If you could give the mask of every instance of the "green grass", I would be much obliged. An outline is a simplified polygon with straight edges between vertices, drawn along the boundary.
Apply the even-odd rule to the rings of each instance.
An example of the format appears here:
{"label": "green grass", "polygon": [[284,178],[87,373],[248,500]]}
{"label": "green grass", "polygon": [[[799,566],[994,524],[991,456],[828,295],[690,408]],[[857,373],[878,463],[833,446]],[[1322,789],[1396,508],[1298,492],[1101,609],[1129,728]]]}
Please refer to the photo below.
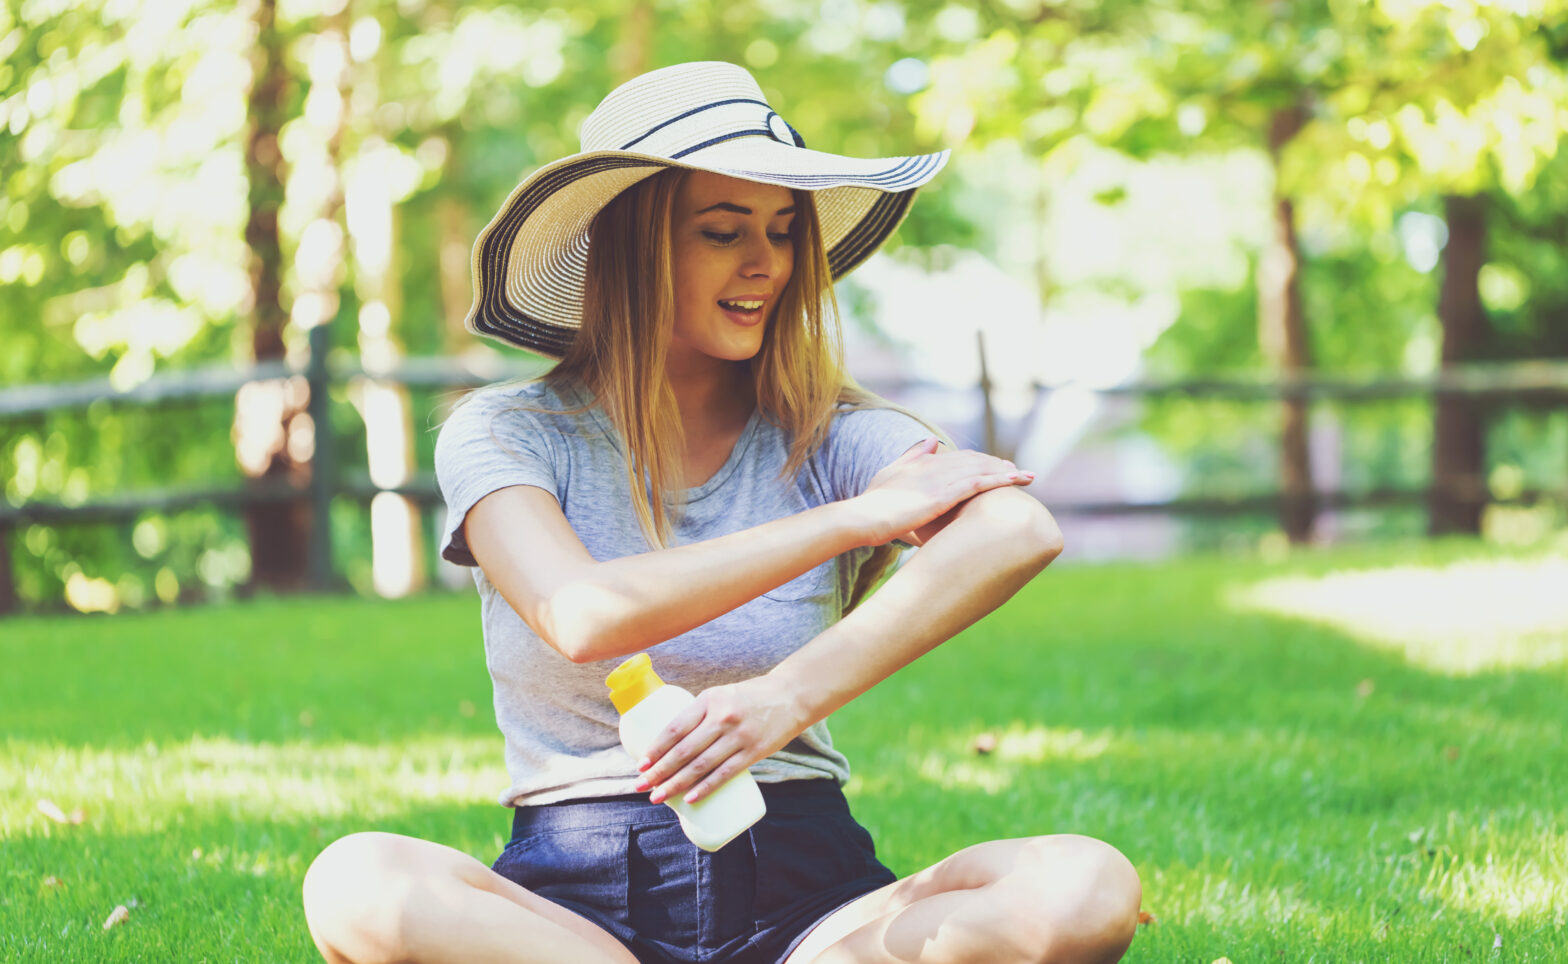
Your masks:
{"label": "green grass", "polygon": [[[1568,584],[1509,602],[1472,574],[1502,567],[1508,581],[1554,578],[1565,551],[1508,554],[1471,543],[1296,556],[1278,563],[1199,558],[1156,566],[1059,567],[1036,581],[1005,607],[837,715],[833,731],[857,768],[848,792],[891,867],[904,874],[977,840],[1046,832],[1083,832],[1114,842],[1139,866],[1153,923],[1140,929],[1127,961],[1568,961],[1568,617],[1563,616]],[[318,599],[103,618],[20,619],[0,623],[0,961],[311,961],[298,897],[300,880],[313,854],[338,835],[368,827],[419,835],[492,860],[509,825],[493,798],[505,782],[471,596],[440,596],[400,602]],[[1324,621],[1281,615],[1247,602],[1247,587],[1288,576],[1310,589],[1329,574],[1383,570],[1420,565],[1397,592],[1370,582],[1376,637],[1354,616]],[[86,813],[81,825],[54,823],[37,808],[41,799]],[[1404,612],[1427,638],[1388,638],[1388,614]],[[1502,634],[1477,633],[1468,607],[1488,607]],[[130,921],[105,933],[100,925],[117,904],[131,905]],[[973,746],[983,732],[997,737],[996,750],[981,756]],[[1446,571],[1463,579],[1424,583]]]}

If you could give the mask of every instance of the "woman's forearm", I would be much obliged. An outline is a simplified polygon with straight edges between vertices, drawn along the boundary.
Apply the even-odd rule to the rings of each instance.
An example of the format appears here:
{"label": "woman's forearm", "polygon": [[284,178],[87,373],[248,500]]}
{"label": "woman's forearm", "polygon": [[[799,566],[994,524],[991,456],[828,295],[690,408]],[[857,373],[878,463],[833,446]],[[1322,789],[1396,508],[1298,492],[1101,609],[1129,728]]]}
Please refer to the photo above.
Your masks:
{"label": "woman's forearm", "polygon": [[953,521],[935,535],[870,598],[767,674],[798,699],[803,726],[817,722],[889,675],[955,635],[1004,603],[1048,565],[1062,551],[1061,535],[1049,513],[1032,496],[1009,488],[980,494],[962,505]]}
{"label": "woman's forearm", "polygon": [[1000,606],[1055,558],[1061,550],[1061,535],[1048,511],[1032,497],[1007,487],[979,493],[961,504],[951,522],[932,530],[912,559],[856,609],[762,676],[706,689],[660,733],[639,767],[654,804],[676,795],[695,803],[746,767],[786,745],[810,725]]}
{"label": "woman's forearm", "polygon": [[735,533],[697,543],[599,562],[566,580],[549,597],[550,622],[557,638],[551,642],[575,662],[585,662],[632,654],[696,628],[831,559],[864,543],[855,515],[846,502],[832,502]]}

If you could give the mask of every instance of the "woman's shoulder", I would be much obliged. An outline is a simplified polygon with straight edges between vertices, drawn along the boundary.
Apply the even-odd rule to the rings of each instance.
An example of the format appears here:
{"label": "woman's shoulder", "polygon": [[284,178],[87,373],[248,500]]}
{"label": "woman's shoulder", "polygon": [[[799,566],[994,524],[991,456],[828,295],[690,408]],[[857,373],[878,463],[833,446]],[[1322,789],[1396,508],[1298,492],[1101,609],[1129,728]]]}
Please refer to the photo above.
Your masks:
{"label": "woman's shoulder", "polygon": [[921,424],[921,420],[903,408],[887,402],[860,402],[856,403],[841,401],[835,407],[831,429],[833,434],[848,432],[862,433],[882,431],[890,428]]}
{"label": "woman's shoulder", "polygon": [[463,397],[453,407],[451,418],[491,417],[498,415],[515,416],[516,421],[524,423],[539,419],[578,413],[585,407],[576,389],[569,385],[557,385],[538,379],[527,382],[504,382],[478,388]]}
{"label": "woman's shoulder", "polygon": [[553,435],[593,435],[598,431],[577,393],[568,385],[555,385],[539,380],[522,383],[514,382],[491,385],[474,390],[457,402],[439,429],[438,448],[443,441],[449,444],[474,440],[496,442],[521,441]]}

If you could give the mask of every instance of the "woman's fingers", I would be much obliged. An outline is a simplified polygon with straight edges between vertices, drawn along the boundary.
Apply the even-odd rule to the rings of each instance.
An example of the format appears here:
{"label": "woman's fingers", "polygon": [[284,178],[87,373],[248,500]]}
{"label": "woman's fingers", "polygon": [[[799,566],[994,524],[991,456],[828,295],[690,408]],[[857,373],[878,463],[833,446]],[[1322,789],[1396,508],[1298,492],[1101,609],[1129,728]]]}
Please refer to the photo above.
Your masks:
{"label": "woman's fingers", "polygon": [[688,802],[695,802],[745,767],[744,756],[740,747],[732,741],[718,740],[653,789],[649,802],[660,803],[681,797]]}
{"label": "woman's fingers", "polygon": [[[749,764],[744,754],[737,751],[703,775],[692,774],[693,778],[688,786],[684,780],[672,781],[667,797],[672,797],[684,791],[684,800],[688,803],[695,803],[715,790],[747,768]],[[685,772],[677,777],[686,777]],[[681,784],[677,790],[677,783]]]}
{"label": "woman's fingers", "polygon": [[[718,740],[721,734],[713,727],[698,725],[666,752],[654,753],[651,749],[648,755],[652,762],[643,772],[637,788],[638,792],[663,789],[672,777],[691,765]],[[662,801],[655,798],[655,804]],[[670,795],[666,789],[665,796]]]}
{"label": "woman's fingers", "polygon": [[766,676],[710,689],[699,695],[696,702],[678,717],[649,751],[650,762],[641,768],[643,781],[637,785],[638,792],[650,792],[650,801],[657,804],[678,797],[695,803],[754,763],[786,744],[809,723],[792,691]]}
{"label": "woman's fingers", "polygon": [[642,776],[636,790],[642,792],[657,785],[707,747],[717,736],[716,732],[702,727],[707,715],[704,701],[700,696],[697,701],[680,712],[663,728],[646,750],[636,765]]}

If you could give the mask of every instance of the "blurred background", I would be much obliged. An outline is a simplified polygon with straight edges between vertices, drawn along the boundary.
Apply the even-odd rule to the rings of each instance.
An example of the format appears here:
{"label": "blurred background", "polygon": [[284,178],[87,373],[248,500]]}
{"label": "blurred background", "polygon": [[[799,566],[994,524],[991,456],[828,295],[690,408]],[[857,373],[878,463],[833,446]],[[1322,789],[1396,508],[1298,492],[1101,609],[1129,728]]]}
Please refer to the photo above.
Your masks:
{"label": "blurred background", "polygon": [[545,361],[465,334],[472,240],[528,170],[577,149],[577,125],[612,86],[651,67],[704,58],[743,63],[812,147],[864,157],[956,150],[890,246],[839,286],[852,372],[867,386],[1039,474],[1031,490],[1059,515],[1069,546],[1064,562],[1216,551],[1273,558],[1301,545],[1458,535],[1517,546],[1561,540],[1568,517],[1568,153],[1568,4],[1557,0],[1329,0],[1234,3],[1217,0],[578,0],[570,4],[367,0],[6,0],[0,21],[0,612],[114,612],[313,588],[395,596],[470,580],[434,556],[443,514],[430,469],[435,430],[455,399],[477,384],[544,371]]}

